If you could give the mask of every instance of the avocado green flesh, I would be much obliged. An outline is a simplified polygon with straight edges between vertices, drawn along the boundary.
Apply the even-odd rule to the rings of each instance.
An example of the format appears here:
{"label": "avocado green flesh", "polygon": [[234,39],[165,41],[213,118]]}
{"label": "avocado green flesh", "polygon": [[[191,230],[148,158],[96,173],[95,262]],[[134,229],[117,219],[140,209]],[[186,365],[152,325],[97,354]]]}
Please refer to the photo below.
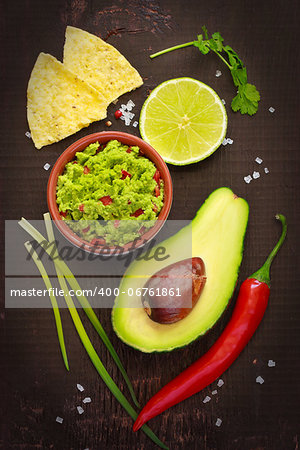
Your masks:
{"label": "avocado green flesh", "polygon": [[196,305],[187,317],[175,323],[165,325],[154,322],[150,319],[142,306],[141,299],[137,297],[133,299],[139,307],[121,307],[124,305],[128,306],[128,299],[126,295],[121,293],[116,299],[112,314],[113,327],[118,336],[127,344],[144,352],[163,351],[169,351],[186,345],[204,333],[214,325],[226,307],[234,290],[242,257],[243,247],[243,242],[248,220],[248,204],[244,199],[236,197],[229,188],[220,188],[213,192],[204,203],[191,223],[176,234],[162,243],[172,256],[165,261],[136,261],[132,263],[121,281],[120,292],[128,292],[129,287],[135,290],[144,286],[148,278],[165,266],[182,259],[178,251],[178,239],[184,239],[184,233],[192,233],[192,257],[197,256],[202,258],[205,264],[207,280],[201,296]]}

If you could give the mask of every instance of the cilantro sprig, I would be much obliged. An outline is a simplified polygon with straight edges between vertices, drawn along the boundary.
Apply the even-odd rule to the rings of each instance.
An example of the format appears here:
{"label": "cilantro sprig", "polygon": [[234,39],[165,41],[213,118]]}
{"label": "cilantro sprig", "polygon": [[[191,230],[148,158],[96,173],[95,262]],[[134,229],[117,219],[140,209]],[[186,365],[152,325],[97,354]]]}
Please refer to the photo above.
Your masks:
{"label": "cilantro sprig", "polygon": [[197,40],[174,46],[151,55],[150,58],[154,58],[171,51],[190,46],[194,46],[198,48],[201,53],[205,55],[211,51],[218,55],[218,56],[227,66],[231,73],[234,85],[238,88],[237,94],[233,99],[231,103],[232,110],[236,112],[238,111],[242,114],[254,115],[258,109],[258,103],[260,99],[260,95],[254,84],[248,83],[247,70],[237,53],[228,45],[223,44],[224,40],[220,33],[215,31],[209,39],[207,28],[203,25],[202,29],[204,33],[197,36]]}

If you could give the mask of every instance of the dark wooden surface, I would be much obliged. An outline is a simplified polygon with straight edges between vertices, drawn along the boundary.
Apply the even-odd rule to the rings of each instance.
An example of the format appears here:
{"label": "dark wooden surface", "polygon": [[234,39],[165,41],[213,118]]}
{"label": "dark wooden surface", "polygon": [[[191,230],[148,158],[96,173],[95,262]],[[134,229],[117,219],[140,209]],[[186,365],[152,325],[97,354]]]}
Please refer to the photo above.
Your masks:
{"label": "dark wooden surface", "polygon": [[[144,86],[122,98],[134,100],[138,112],[150,89],[166,79],[182,76],[195,77],[213,87],[226,102],[229,122],[228,133],[235,144],[222,148],[204,162],[187,167],[170,167],[174,183],[174,201],[170,217],[174,219],[191,219],[209,193],[220,186],[229,186],[250,203],[250,217],[239,283],[260,266],[279,234],[279,227],[274,218],[277,211],[286,214],[289,224],[288,238],[273,266],[270,304],[259,330],[239,358],[223,376],[225,384],[207,405],[201,400],[212,391],[210,387],[151,421],[151,426],[172,449],[241,450],[286,450],[299,448],[300,314],[297,239],[299,228],[299,40],[299,9],[297,1],[221,1],[185,0],[148,1],[136,0],[107,2],[82,0],[64,1],[15,1],[1,0],[1,141],[2,219],[41,219],[46,209],[46,186],[48,174],[42,167],[47,161],[52,165],[64,149],[75,140],[89,133],[106,129],[103,122],[96,123],[59,143],[38,151],[24,134],[28,129],[26,118],[26,85],[39,51],[48,52],[61,59],[66,24],[77,26],[105,38],[125,55],[144,77]],[[62,312],[71,369],[67,374],[61,359],[51,310],[3,310],[0,317],[1,335],[1,429],[0,446],[4,449],[102,449],[150,449],[156,447],[141,433],[134,434],[131,430],[132,423],[97,375],[79,341],[67,312]],[[147,355],[134,350],[120,342],[112,330],[109,309],[97,312],[127,370],[142,404],[164,384],[207,350],[221,333],[233,309],[236,293],[230,307],[212,331],[186,348],[169,353]],[[211,32],[219,30],[227,41],[241,56],[248,68],[249,81],[256,84],[262,97],[257,115],[252,118],[232,113],[229,104],[235,92],[229,73],[215,55],[202,56],[195,48],[188,48],[151,61],[148,56],[150,52],[193,39],[204,23]],[[119,374],[89,323],[84,320],[93,342],[115,380],[123,386]],[[242,177],[255,170],[255,156],[261,156],[271,173],[246,186]],[[93,400],[81,417],[75,409],[82,397],[75,387],[78,381]],[[112,119],[114,129],[138,134],[138,130]],[[262,386],[254,382],[259,374],[266,380]],[[276,368],[267,368],[268,359],[276,360]],[[64,417],[63,426],[54,422],[57,415]],[[214,423],[218,417],[224,421],[219,429]],[[218,68],[224,73],[219,79],[214,76]],[[112,118],[115,107],[110,105],[108,118]],[[273,115],[268,112],[270,105],[277,109]]]}

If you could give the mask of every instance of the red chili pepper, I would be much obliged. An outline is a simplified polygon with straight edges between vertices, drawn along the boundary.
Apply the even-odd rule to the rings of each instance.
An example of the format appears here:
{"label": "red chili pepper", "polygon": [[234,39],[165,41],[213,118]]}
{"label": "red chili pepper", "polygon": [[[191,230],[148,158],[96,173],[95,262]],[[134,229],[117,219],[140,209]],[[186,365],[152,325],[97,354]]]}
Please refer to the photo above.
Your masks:
{"label": "red chili pepper", "polygon": [[63,212],[64,211],[60,211],[60,215],[64,217],[68,216],[67,215],[67,211]]}
{"label": "red chili pepper", "polygon": [[86,166],[84,166],[83,174],[84,172],[84,174],[88,174],[90,171],[90,169]]}
{"label": "red chili pepper", "polygon": [[127,147],[129,148],[125,151],[128,153],[131,153],[132,151],[131,147]]}
{"label": "red chili pepper", "polygon": [[122,170],[122,173],[121,180],[123,180],[127,177],[131,178],[131,174],[126,171],[127,170]]}
{"label": "red chili pepper", "polygon": [[80,210],[78,211],[84,212],[84,204],[80,204],[78,208]]}
{"label": "red chili pepper", "polygon": [[165,386],[156,394],[151,398],[142,410],[133,426],[135,432],[149,420],[174,405],[197,393],[217,379],[223,372],[229,368],[250,340],[262,319],[267,306],[270,290],[270,277],[269,273],[271,264],[285,238],[287,229],[285,216],[277,214],[276,218],[280,220],[282,225],[282,234],[277,244],[272,251],[263,266],[256,272],[242,283],[235,308],[231,319],[224,331],[209,351]]}
{"label": "red chili pepper", "polygon": [[160,173],[157,169],[153,177],[153,178],[157,183],[158,185],[161,177]]}
{"label": "red chili pepper", "polygon": [[160,190],[157,185],[156,187],[155,185],[155,189],[154,193],[155,191],[155,196],[158,197],[160,196]]}
{"label": "red chili pepper", "polygon": [[96,246],[106,245],[104,244],[106,243],[105,239],[100,237],[101,238],[97,237],[99,238],[93,238],[91,242],[90,241],[91,245]]}
{"label": "red chili pepper", "polygon": [[115,220],[114,223],[114,227],[117,228],[119,227],[121,221],[119,220]]}
{"label": "red chili pepper", "polygon": [[114,113],[116,119],[117,119],[121,118],[122,114],[122,111],[118,110]]}
{"label": "red chili pepper", "polygon": [[87,233],[90,229],[90,228],[89,224],[86,228],[82,229],[83,234],[84,233]]}
{"label": "red chili pepper", "polygon": [[134,217],[138,217],[143,214],[144,214],[144,210],[140,208],[139,209],[134,212],[135,213],[129,214]]}
{"label": "red chili pepper", "polygon": [[73,161],[73,164],[78,164],[78,162],[77,161]]}
{"label": "red chili pepper", "polygon": [[106,206],[112,204],[113,202],[112,198],[109,196],[104,196],[100,198],[99,197],[99,201],[101,201],[105,207]]}
{"label": "red chili pepper", "polygon": [[158,212],[158,208],[156,204],[153,204],[153,210],[155,213],[156,214]]}

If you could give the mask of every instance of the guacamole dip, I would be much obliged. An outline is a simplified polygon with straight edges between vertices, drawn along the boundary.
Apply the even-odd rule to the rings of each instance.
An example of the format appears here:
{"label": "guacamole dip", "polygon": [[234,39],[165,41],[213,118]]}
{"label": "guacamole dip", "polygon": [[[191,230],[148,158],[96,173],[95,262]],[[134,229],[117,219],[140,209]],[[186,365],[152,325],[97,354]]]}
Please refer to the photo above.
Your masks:
{"label": "guacamole dip", "polygon": [[151,161],[140,154],[139,146],[127,146],[116,140],[112,140],[102,146],[98,142],[91,144],[82,151],[76,153],[76,159],[66,164],[64,173],[58,178],[57,187],[57,202],[61,216],[77,234],[87,241],[95,243],[117,244],[121,245],[132,241],[152,226],[163,206],[164,187],[159,172]]}

